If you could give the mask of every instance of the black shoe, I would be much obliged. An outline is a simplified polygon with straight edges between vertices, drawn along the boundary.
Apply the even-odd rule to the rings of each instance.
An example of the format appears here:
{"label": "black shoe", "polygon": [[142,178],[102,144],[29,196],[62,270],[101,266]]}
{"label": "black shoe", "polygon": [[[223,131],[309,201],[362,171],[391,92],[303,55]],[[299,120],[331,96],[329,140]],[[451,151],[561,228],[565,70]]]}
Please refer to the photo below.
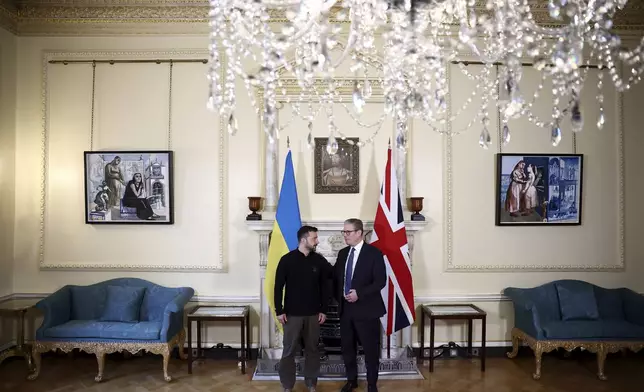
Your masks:
{"label": "black shoe", "polygon": [[357,381],[348,381],[342,388],[340,392],[350,392],[358,387],[358,385]]}
{"label": "black shoe", "polygon": [[367,389],[367,392],[378,392],[378,390],[377,386],[373,385],[374,386],[370,385],[369,385]]}

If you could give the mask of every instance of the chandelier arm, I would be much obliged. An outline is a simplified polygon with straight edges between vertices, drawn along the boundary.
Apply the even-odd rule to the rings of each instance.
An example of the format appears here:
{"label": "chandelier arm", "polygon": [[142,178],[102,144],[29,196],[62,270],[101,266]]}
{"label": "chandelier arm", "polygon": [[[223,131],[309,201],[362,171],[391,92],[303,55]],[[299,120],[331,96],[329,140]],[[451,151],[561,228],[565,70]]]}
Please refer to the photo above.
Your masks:
{"label": "chandelier arm", "polygon": [[[310,17],[305,26],[288,40],[287,43],[291,44],[296,41],[300,39],[303,35],[309,32],[313,25],[317,24],[317,20],[321,15],[329,12],[329,11],[336,2],[336,0],[328,0],[320,5],[317,0],[312,2],[315,6],[319,5],[319,7],[315,7],[312,9],[313,13]],[[300,4],[302,0],[292,0],[296,4]]]}
{"label": "chandelier arm", "polygon": [[331,65],[335,68],[339,67],[342,63],[346,57],[351,51],[354,48],[357,41],[357,34],[354,28],[353,27],[353,22],[352,22],[346,47],[345,48],[339,59],[334,63]]}

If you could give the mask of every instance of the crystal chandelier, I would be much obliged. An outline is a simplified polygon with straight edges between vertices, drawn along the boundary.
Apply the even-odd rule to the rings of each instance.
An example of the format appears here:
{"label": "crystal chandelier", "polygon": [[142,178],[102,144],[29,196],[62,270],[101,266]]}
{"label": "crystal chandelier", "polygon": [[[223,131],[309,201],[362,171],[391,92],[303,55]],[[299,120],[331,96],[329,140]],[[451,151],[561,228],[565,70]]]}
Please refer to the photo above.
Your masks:
{"label": "crystal chandelier", "polygon": [[[569,121],[574,132],[580,131],[583,126],[579,95],[592,67],[598,69],[596,81],[600,108],[595,123],[600,130],[604,123],[602,86],[605,72],[620,93],[639,81],[642,71],[644,38],[635,48],[627,49],[611,30],[615,14],[625,6],[628,0],[498,0],[210,0],[210,58],[208,107],[226,117],[228,132],[237,132],[235,83],[238,77],[244,82],[251,102],[261,117],[268,140],[273,144],[285,126],[278,125],[277,113],[283,103],[291,105],[293,117],[308,121],[308,145],[312,143],[313,119],[320,113],[326,114],[329,133],[327,152],[334,155],[338,149],[337,137],[347,138],[335,123],[334,106],[340,103],[361,127],[378,129],[373,135],[358,142],[359,147],[371,142],[387,117],[392,118],[396,127],[396,146],[404,150],[407,146],[407,124],[413,119],[425,122],[433,130],[444,133],[444,125],[460,116],[478,94],[482,105],[463,131],[476,126],[480,131],[479,145],[487,149],[491,143],[489,110],[498,111],[502,125],[501,144],[510,142],[509,120],[525,116],[534,124],[549,131],[551,143],[555,146],[561,141],[561,121]],[[454,63],[476,86],[461,108],[452,113],[448,108],[449,91],[447,71]],[[379,87],[384,100],[382,116],[373,123],[364,123],[360,115],[375,86]],[[549,78],[552,82],[552,115],[542,120],[532,112],[533,105]],[[354,75],[352,105],[345,104],[339,92],[336,70],[344,65]],[[540,72],[541,80],[532,97],[524,96],[519,87],[525,65],[530,65]],[[549,14],[557,27],[545,27],[536,23],[531,9],[546,2]],[[288,96],[284,78],[297,79],[299,97]],[[467,66],[471,63],[482,64],[481,71],[474,75]],[[263,90],[260,103],[255,98],[255,89]],[[625,77],[621,74],[622,64],[631,70]],[[243,67],[252,61],[255,66],[251,71]],[[283,19],[284,23],[270,23],[275,17]],[[331,54],[340,47],[337,56]]]}

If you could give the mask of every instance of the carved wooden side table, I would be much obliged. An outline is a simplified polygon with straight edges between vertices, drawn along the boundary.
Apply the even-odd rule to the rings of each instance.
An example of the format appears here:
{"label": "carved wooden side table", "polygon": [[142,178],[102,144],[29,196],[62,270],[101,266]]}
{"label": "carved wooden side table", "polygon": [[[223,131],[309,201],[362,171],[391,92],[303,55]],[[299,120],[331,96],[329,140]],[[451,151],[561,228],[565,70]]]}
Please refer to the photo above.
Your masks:
{"label": "carved wooden side table", "polygon": [[25,344],[24,329],[25,316],[28,310],[32,308],[39,300],[37,299],[11,299],[0,303],[0,316],[13,317],[17,318],[18,322],[17,331],[18,333],[16,345],[0,353],[0,364],[6,359],[10,357],[19,356],[24,357],[27,363],[28,371],[31,373],[34,369],[33,359],[30,345]]}
{"label": "carved wooden side table", "polygon": [[214,321],[236,321],[240,323],[241,341],[241,354],[240,358],[242,375],[246,373],[246,361],[250,359],[251,343],[250,316],[250,307],[246,305],[238,306],[206,305],[199,305],[188,313],[187,317],[188,339],[188,373],[192,375],[192,364],[193,360],[192,349],[192,323],[197,322],[197,357],[202,357],[201,338],[201,328],[203,322]]}

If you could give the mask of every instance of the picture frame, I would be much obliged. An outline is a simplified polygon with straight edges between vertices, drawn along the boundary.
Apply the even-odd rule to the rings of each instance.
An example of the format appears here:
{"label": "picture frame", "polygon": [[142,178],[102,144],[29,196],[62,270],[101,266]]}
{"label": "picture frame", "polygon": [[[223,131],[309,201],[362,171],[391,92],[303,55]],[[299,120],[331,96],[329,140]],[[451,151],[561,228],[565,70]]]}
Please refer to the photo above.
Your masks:
{"label": "picture frame", "polygon": [[[338,150],[336,154],[330,155],[326,149],[328,138],[314,138],[314,192],[317,194],[348,194],[359,193],[360,162],[359,149],[357,145],[359,138],[355,138],[337,139],[338,146]],[[348,142],[352,141],[353,145]]]}
{"label": "picture frame", "polygon": [[581,225],[582,221],[583,181],[583,154],[540,154],[498,153],[496,163],[496,226],[544,226]]}
{"label": "picture frame", "polygon": [[84,151],[84,184],[85,224],[174,224],[173,163],[173,150],[135,150],[133,151]]}

